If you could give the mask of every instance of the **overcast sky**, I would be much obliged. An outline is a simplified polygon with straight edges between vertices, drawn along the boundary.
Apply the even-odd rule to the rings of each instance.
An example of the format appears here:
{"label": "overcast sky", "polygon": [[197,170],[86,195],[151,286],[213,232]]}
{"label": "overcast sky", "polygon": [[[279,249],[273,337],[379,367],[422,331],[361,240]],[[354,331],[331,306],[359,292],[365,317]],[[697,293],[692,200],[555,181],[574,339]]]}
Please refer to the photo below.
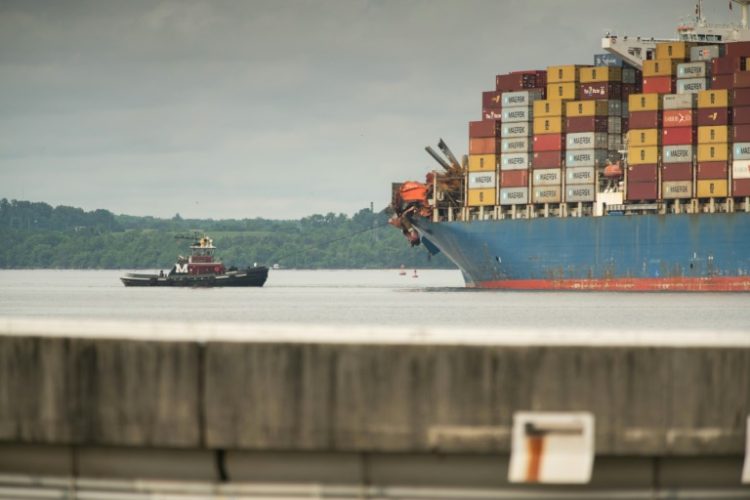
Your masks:
{"label": "overcast sky", "polygon": [[[467,121],[480,119],[481,91],[494,89],[494,74],[556,64],[591,63],[604,32],[671,37],[679,19],[691,16],[696,2],[685,0],[374,1],[370,0],[283,1],[68,1],[0,0],[0,196],[137,215],[230,218],[295,218],[315,213],[340,212],[351,214],[373,202],[378,210],[389,202],[390,181],[420,179],[435,165],[422,149],[443,137],[458,156],[467,152]],[[709,20],[725,21],[729,16],[727,0],[705,0]]]}

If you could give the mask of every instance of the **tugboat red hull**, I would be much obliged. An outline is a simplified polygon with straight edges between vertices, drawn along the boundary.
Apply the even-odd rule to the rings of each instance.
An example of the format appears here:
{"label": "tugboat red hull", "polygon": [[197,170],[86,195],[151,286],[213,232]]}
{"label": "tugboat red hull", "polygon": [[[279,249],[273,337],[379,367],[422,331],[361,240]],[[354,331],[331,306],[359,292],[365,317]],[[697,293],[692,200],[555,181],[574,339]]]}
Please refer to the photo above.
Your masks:
{"label": "tugboat red hull", "polygon": [[130,273],[120,278],[125,286],[201,287],[262,287],[267,280],[268,268],[264,267],[253,267],[245,270],[228,272],[223,274],[177,275],[173,274],[165,276],[161,276],[157,274],[144,274]]}

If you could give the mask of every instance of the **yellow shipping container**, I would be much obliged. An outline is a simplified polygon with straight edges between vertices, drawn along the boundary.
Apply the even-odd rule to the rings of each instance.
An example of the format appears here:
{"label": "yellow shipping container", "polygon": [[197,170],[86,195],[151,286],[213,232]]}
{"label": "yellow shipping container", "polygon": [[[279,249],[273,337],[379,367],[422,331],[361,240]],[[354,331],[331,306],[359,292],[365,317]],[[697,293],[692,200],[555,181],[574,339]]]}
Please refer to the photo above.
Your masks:
{"label": "yellow shipping container", "polygon": [[651,164],[656,164],[658,161],[658,156],[659,148],[655,146],[649,146],[645,147],[628,147],[628,162],[630,165]]}
{"label": "yellow shipping container", "polygon": [[608,101],[602,100],[589,100],[587,101],[570,101],[566,103],[566,115],[569,117],[608,116]]}
{"label": "yellow shipping container", "polygon": [[587,67],[588,66],[576,65],[565,65],[561,66],[551,66],[547,68],[547,83],[554,83],[577,82],[579,81],[579,72],[581,68]]}
{"label": "yellow shipping container", "polygon": [[497,155],[486,154],[482,155],[469,155],[468,171],[495,171],[497,167],[497,162],[498,158]]}
{"label": "yellow shipping container", "polygon": [[631,94],[628,99],[629,107],[629,112],[640,111],[655,111],[661,109],[662,101],[662,94],[649,93],[651,94]]}
{"label": "yellow shipping container", "polygon": [[577,83],[569,82],[571,83],[553,83],[547,85],[547,100],[574,100],[578,98],[579,87]]}
{"label": "yellow shipping container", "polygon": [[719,144],[698,144],[697,159],[698,162],[720,161],[727,161],[729,157],[729,147],[727,143],[723,143]]}
{"label": "yellow shipping container", "polygon": [[622,80],[622,69],[618,67],[602,66],[592,67],[581,68],[579,72],[580,83],[616,82]]}
{"label": "yellow shipping container", "polygon": [[564,132],[565,118],[561,117],[535,117],[533,123],[533,134],[558,134]]}
{"label": "yellow shipping container", "polygon": [[496,197],[496,189],[468,189],[468,206],[490,206],[495,205]]}
{"label": "yellow shipping container", "polygon": [[698,144],[720,144],[729,142],[728,135],[728,126],[698,126]]}
{"label": "yellow shipping container", "polygon": [[533,117],[550,117],[563,116],[565,110],[564,101],[560,100],[538,100],[533,102]]}
{"label": "yellow shipping container", "polygon": [[657,59],[653,60],[647,60],[643,61],[643,68],[642,66],[643,77],[668,76],[672,76],[676,74],[676,67],[678,62],[667,59]]}
{"label": "yellow shipping container", "polygon": [[640,147],[659,146],[661,142],[661,134],[660,129],[633,129],[628,131],[628,147]]}
{"label": "yellow shipping container", "polygon": [[656,48],[655,59],[687,60],[689,58],[690,48],[695,44],[687,42],[664,42],[656,44]]}
{"label": "yellow shipping container", "polygon": [[706,90],[698,92],[698,108],[724,108],[729,106],[729,91],[725,89],[718,90]]}
{"label": "yellow shipping container", "polygon": [[727,197],[728,193],[728,181],[725,179],[721,180],[697,180],[697,198]]}

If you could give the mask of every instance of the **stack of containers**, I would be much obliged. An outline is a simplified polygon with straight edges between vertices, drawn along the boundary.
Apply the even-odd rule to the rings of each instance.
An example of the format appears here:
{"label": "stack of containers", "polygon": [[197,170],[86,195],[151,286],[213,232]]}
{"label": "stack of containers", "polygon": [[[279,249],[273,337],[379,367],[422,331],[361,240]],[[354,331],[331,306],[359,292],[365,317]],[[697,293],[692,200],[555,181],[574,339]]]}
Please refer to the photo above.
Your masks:
{"label": "stack of containers", "polygon": [[[676,199],[691,198],[693,194],[693,170],[697,132],[696,105],[696,93],[684,93],[682,94],[667,94],[662,96],[662,121],[663,127],[661,131],[662,155],[661,175],[661,199]],[[715,152],[712,148],[711,153]]]}
{"label": "stack of containers", "polygon": [[696,182],[695,197],[700,198],[726,197],[728,193],[728,178],[729,164],[731,152],[729,142],[729,91],[724,89],[702,91],[698,95],[698,161],[696,171]]}
{"label": "stack of containers", "polygon": [[677,64],[677,73],[676,88],[677,94],[694,94],[701,91],[706,90],[710,87],[710,74],[711,66],[709,62],[703,61],[691,61],[689,62],[682,62]]}
{"label": "stack of containers", "polygon": [[496,196],[496,173],[495,168],[497,155],[500,149],[500,130],[502,121],[498,119],[490,118],[479,121],[469,122],[469,169],[467,182],[468,186],[467,201],[466,206],[487,206],[494,205]]}
{"label": "stack of containers", "polygon": [[685,42],[670,42],[668,43],[657,43],[656,48],[655,59],[651,60],[647,60],[643,62],[643,93],[658,93],[663,94],[674,93],[676,88],[676,83],[677,63],[687,61],[692,44]]}
{"label": "stack of containers", "polygon": [[629,95],[628,165],[626,189],[627,195],[626,199],[632,201],[649,201],[658,199],[658,168],[660,147],[662,138],[661,130],[662,122],[662,99],[660,94],[654,93],[644,93]]}
{"label": "stack of containers", "polygon": [[533,146],[531,136],[534,102],[543,98],[544,92],[540,88],[520,91],[504,92],[502,96],[503,104],[503,126],[501,134],[500,179],[501,192],[499,201],[501,205],[528,204],[528,174]]}

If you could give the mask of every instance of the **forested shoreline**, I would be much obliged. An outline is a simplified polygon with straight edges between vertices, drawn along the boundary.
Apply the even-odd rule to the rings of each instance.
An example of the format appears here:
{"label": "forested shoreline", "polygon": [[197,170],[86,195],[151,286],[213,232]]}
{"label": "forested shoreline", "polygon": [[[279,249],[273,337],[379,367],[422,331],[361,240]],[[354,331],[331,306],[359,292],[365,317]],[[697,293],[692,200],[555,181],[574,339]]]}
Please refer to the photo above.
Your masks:
{"label": "forested shoreline", "polygon": [[175,237],[204,232],[214,239],[219,257],[228,264],[239,266],[279,264],[283,268],[314,269],[364,269],[395,268],[403,265],[410,268],[454,268],[442,254],[429,258],[424,247],[410,248],[400,232],[386,224],[388,216],[384,211],[374,213],[369,209],[363,209],[350,217],[344,214],[314,215],[297,220],[241,219],[183,219],[179,214],[169,219],[114,214],[106,210],[85,211],[75,207],[61,206],[53,207],[46,203],[4,199],[0,200],[0,268],[9,269],[40,268],[63,269],[154,269],[171,267],[178,254],[186,255],[189,242]]}

